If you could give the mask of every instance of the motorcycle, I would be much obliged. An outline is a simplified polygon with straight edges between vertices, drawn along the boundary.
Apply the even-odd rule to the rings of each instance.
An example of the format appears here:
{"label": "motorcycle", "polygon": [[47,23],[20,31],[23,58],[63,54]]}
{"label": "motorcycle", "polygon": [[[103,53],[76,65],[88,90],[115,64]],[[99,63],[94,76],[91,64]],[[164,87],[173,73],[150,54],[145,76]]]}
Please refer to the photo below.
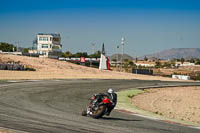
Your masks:
{"label": "motorcycle", "polygon": [[83,116],[90,116],[96,119],[103,117],[103,114],[104,116],[107,112],[108,108],[110,108],[112,105],[112,103],[108,97],[109,96],[103,95],[96,95],[96,94],[92,96],[89,100],[90,100],[89,104],[87,108],[87,112],[86,110],[83,110],[82,115]]}

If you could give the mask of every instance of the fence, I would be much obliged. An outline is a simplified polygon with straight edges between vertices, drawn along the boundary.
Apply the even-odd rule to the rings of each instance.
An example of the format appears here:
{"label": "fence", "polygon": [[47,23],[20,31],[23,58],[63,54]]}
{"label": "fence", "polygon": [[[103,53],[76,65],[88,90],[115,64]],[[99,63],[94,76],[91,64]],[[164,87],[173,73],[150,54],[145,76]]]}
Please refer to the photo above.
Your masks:
{"label": "fence", "polygon": [[153,70],[149,69],[132,69],[132,73],[139,74],[149,75],[153,75]]}

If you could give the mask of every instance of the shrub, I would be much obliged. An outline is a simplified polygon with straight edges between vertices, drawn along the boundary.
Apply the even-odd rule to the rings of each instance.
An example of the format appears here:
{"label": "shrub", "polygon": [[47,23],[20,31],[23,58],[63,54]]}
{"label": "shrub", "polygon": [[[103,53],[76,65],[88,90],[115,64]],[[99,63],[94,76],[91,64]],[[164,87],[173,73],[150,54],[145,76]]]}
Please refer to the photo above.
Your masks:
{"label": "shrub", "polygon": [[36,71],[36,69],[30,67],[26,67],[25,70],[26,71]]}
{"label": "shrub", "polygon": [[132,98],[136,95],[132,94],[129,94],[127,96],[130,98]]}

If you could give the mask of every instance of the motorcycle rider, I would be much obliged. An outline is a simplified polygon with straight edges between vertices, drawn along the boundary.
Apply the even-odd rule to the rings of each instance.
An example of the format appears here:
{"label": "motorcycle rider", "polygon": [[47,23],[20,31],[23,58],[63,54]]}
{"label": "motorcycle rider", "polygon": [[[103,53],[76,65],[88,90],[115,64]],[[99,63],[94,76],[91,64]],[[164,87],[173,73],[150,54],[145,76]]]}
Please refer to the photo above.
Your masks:
{"label": "motorcycle rider", "polygon": [[[106,96],[109,98],[112,104],[112,106],[108,108],[108,109],[105,115],[109,116],[112,110],[113,110],[117,103],[117,95],[114,90],[113,88],[109,88],[107,92],[106,93],[102,93],[96,94],[95,95],[97,98],[97,100],[101,99],[101,97]],[[87,114],[91,114],[92,112],[91,111],[87,111]]]}
{"label": "motorcycle rider", "polygon": [[113,110],[117,103],[117,95],[114,90],[113,88],[109,88],[107,92],[107,94],[112,103],[112,106],[109,108],[108,109],[106,115],[109,116],[112,110]]}

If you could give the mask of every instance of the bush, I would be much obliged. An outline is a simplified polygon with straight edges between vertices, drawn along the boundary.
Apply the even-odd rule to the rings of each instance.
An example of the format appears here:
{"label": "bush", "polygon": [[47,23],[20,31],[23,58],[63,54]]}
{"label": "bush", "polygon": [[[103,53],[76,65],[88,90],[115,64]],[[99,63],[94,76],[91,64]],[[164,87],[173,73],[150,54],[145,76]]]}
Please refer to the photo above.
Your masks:
{"label": "bush", "polygon": [[127,96],[130,98],[132,98],[136,95],[132,94],[129,94]]}
{"label": "bush", "polygon": [[198,74],[198,75],[194,77],[194,80],[200,80],[200,74]]}
{"label": "bush", "polygon": [[26,71],[36,71],[36,69],[30,67],[26,67],[25,70]]}

